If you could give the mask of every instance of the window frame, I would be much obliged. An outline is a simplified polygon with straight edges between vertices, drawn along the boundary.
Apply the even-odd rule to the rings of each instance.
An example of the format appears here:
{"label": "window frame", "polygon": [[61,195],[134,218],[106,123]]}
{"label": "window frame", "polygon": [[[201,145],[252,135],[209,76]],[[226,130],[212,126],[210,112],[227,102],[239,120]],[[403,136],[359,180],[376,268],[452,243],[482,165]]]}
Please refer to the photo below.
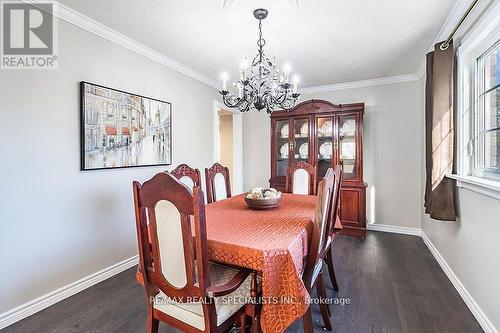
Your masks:
{"label": "window frame", "polygon": [[489,168],[484,165],[485,153],[485,139],[482,132],[484,132],[489,129],[484,127],[486,109],[484,107],[484,95],[487,90],[484,85],[484,65],[485,59],[492,51],[497,50],[500,46],[500,35],[495,43],[494,39],[487,42],[494,42],[488,49],[475,60],[475,70],[474,79],[475,83],[474,106],[473,112],[474,111],[476,122],[473,129],[474,138],[470,139],[474,141],[474,158],[472,162],[473,164],[471,168],[472,174],[477,177],[494,180],[495,181],[500,181],[500,168],[498,169]]}
{"label": "window frame", "polygon": [[500,177],[486,175],[479,168],[479,144],[478,135],[479,122],[478,115],[479,107],[478,60],[500,42],[500,19],[495,15],[491,15],[480,22],[463,40],[457,52],[457,97],[456,134],[457,174],[447,176],[458,180],[457,186],[472,190],[500,200]]}

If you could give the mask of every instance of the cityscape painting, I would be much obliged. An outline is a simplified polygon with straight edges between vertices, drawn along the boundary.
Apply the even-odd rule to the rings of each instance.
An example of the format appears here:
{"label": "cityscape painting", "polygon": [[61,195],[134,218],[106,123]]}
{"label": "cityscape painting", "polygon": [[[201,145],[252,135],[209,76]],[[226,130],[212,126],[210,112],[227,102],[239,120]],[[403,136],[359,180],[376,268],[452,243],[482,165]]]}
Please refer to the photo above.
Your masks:
{"label": "cityscape painting", "polygon": [[142,166],[170,165],[172,158],[172,107],[170,103],[109,88],[81,81],[81,170],[88,170]]}

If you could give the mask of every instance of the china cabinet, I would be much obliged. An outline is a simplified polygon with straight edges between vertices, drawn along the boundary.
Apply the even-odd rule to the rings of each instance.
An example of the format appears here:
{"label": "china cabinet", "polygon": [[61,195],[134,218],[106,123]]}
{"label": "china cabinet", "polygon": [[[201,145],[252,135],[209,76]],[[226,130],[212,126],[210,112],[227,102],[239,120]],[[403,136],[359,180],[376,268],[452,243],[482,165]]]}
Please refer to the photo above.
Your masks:
{"label": "china cabinet", "polygon": [[366,237],[366,184],[363,180],[363,167],[362,138],[364,103],[336,105],[324,100],[310,100],[301,103],[289,111],[282,110],[273,112],[271,116],[271,174],[270,185],[284,192],[286,188],[286,177],[290,162],[295,161],[305,161],[317,167],[317,184],[322,179],[328,168],[341,164],[343,169],[340,215],[344,230],[340,233],[353,236]]}

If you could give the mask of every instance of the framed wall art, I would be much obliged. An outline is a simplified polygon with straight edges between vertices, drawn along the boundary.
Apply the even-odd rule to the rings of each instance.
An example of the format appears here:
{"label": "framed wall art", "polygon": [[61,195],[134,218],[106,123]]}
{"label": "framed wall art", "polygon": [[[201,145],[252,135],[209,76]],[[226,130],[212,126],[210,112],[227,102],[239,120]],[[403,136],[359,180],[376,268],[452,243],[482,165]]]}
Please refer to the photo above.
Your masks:
{"label": "framed wall art", "polygon": [[171,103],[86,82],[81,82],[81,170],[88,170],[148,166],[170,165],[172,161],[172,107]]}

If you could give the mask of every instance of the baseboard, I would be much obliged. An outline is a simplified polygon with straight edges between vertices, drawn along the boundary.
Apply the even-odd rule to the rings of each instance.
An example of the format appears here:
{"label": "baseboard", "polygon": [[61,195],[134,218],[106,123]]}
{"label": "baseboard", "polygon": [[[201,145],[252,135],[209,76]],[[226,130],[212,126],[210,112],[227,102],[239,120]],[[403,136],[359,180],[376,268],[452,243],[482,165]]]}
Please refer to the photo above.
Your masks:
{"label": "baseboard", "polygon": [[390,225],[380,224],[367,224],[367,230],[384,232],[401,234],[419,236],[421,235],[421,229],[417,228],[403,227]]}
{"label": "baseboard", "polygon": [[0,330],[8,326],[48,307],[77,293],[86,289],[115,275],[138,264],[138,256],[136,255],[88,276],[42,296],[1,314],[0,315]]}
{"label": "baseboard", "polygon": [[463,300],[474,316],[482,328],[487,333],[499,333],[499,332],[461,282],[434,245],[423,231],[417,228],[411,228],[388,225],[380,224],[367,224],[367,230],[375,231],[420,236],[446,275]]}
{"label": "baseboard", "polygon": [[485,333],[499,333],[493,324],[482,310],[474,299],[467,290],[431,241],[422,230],[421,237],[422,239],[433,255],[436,260],[451,282],[474,316],[481,326]]}

